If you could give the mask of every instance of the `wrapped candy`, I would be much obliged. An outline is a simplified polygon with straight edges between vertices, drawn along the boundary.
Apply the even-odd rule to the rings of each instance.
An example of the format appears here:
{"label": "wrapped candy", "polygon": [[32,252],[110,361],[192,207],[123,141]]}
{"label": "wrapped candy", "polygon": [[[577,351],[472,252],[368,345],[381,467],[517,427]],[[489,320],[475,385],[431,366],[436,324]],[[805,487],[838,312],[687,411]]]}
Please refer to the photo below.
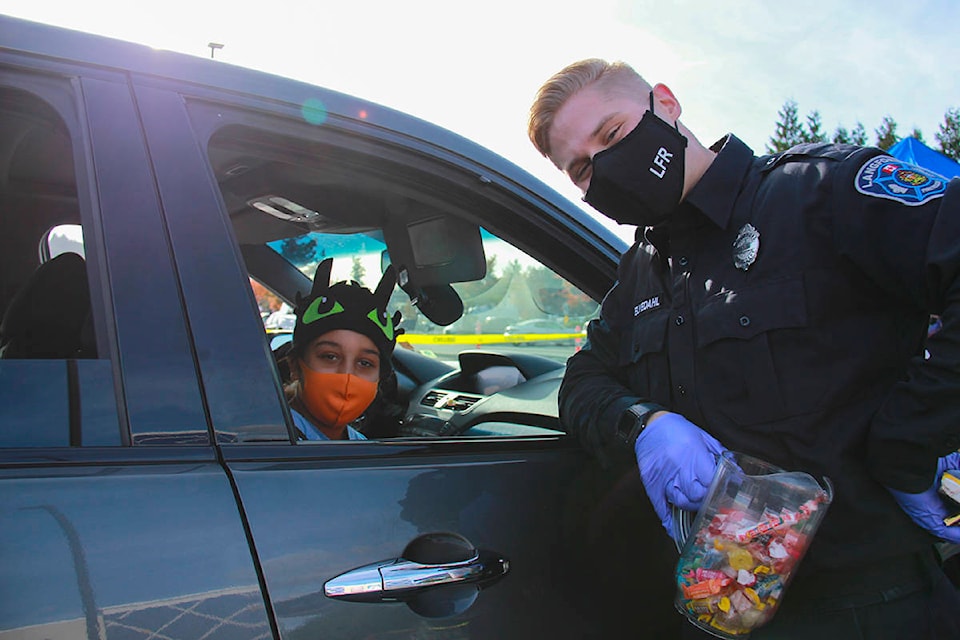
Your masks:
{"label": "wrapped candy", "polygon": [[832,490],[827,480],[825,488],[807,474],[788,473],[748,456],[727,452],[727,465],[722,460],[703,506],[684,545],[677,567],[677,607],[691,622],[720,637],[742,638],[771,619],[779,606],[786,588],[832,498]]}

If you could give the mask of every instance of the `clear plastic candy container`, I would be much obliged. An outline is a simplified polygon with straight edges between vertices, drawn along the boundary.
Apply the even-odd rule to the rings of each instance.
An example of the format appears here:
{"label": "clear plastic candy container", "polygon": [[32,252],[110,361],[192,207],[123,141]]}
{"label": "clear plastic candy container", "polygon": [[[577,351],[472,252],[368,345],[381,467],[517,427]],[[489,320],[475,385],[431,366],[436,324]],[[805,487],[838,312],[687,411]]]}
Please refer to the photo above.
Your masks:
{"label": "clear plastic candy container", "polygon": [[682,546],[676,572],[677,589],[675,605],[693,624],[718,637],[742,639],[772,618],[792,577],[832,499],[833,491],[829,479],[819,482],[807,473],[786,471],[749,455],[727,451],[721,458],[705,500]]}

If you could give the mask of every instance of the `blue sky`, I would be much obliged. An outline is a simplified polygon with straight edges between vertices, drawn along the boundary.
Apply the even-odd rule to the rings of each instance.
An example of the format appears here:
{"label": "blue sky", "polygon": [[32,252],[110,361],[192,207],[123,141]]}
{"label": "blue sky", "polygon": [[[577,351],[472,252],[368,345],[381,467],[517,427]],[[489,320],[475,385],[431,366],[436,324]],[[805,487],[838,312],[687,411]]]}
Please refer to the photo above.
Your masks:
{"label": "blue sky", "polygon": [[885,115],[893,117],[902,136],[919,127],[930,145],[947,108],[960,107],[960,2],[949,0],[902,2],[825,0],[791,3],[756,0],[542,0],[490,0],[466,2],[451,0],[358,0],[350,2],[272,0],[258,3],[197,0],[169,0],[151,5],[127,1],[101,0],[67,3],[56,0],[6,0],[0,10],[6,14],[209,57],[208,41],[226,45],[215,55],[222,62],[265,70],[358,95],[441,124],[503,154],[575,201],[580,195],[526,140],[525,115],[538,84],[570,61],[593,56],[626,60],[651,81],[668,84],[683,105],[682,121],[706,144],[732,131],[762,154],[784,101],[796,100],[801,116],[818,109],[827,132],[862,121],[870,137]]}

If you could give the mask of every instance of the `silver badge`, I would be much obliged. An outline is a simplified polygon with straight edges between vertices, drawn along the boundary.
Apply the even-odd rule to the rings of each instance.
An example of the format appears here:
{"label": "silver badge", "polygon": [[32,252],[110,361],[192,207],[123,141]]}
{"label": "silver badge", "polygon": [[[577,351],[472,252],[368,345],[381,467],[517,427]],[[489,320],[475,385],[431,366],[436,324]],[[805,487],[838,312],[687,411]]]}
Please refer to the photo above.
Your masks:
{"label": "silver badge", "polygon": [[760,245],[759,240],[760,235],[756,228],[748,223],[741,228],[733,244],[734,250],[734,261],[737,268],[745,271],[753,264],[757,257]]}

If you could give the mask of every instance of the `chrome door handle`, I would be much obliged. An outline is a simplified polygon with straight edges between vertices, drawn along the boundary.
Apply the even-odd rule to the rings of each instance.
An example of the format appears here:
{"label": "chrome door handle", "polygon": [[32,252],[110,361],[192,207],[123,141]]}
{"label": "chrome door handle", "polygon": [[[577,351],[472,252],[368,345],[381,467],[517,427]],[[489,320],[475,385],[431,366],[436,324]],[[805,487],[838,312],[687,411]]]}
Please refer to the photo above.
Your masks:
{"label": "chrome door handle", "polygon": [[373,563],[346,572],[324,583],[324,592],[326,596],[337,599],[365,602],[385,602],[398,601],[423,589],[440,585],[477,583],[482,586],[503,576],[509,571],[509,561],[493,553],[481,550],[474,550],[474,554],[466,560],[439,564],[427,564],[413,561],[402,557]]}

